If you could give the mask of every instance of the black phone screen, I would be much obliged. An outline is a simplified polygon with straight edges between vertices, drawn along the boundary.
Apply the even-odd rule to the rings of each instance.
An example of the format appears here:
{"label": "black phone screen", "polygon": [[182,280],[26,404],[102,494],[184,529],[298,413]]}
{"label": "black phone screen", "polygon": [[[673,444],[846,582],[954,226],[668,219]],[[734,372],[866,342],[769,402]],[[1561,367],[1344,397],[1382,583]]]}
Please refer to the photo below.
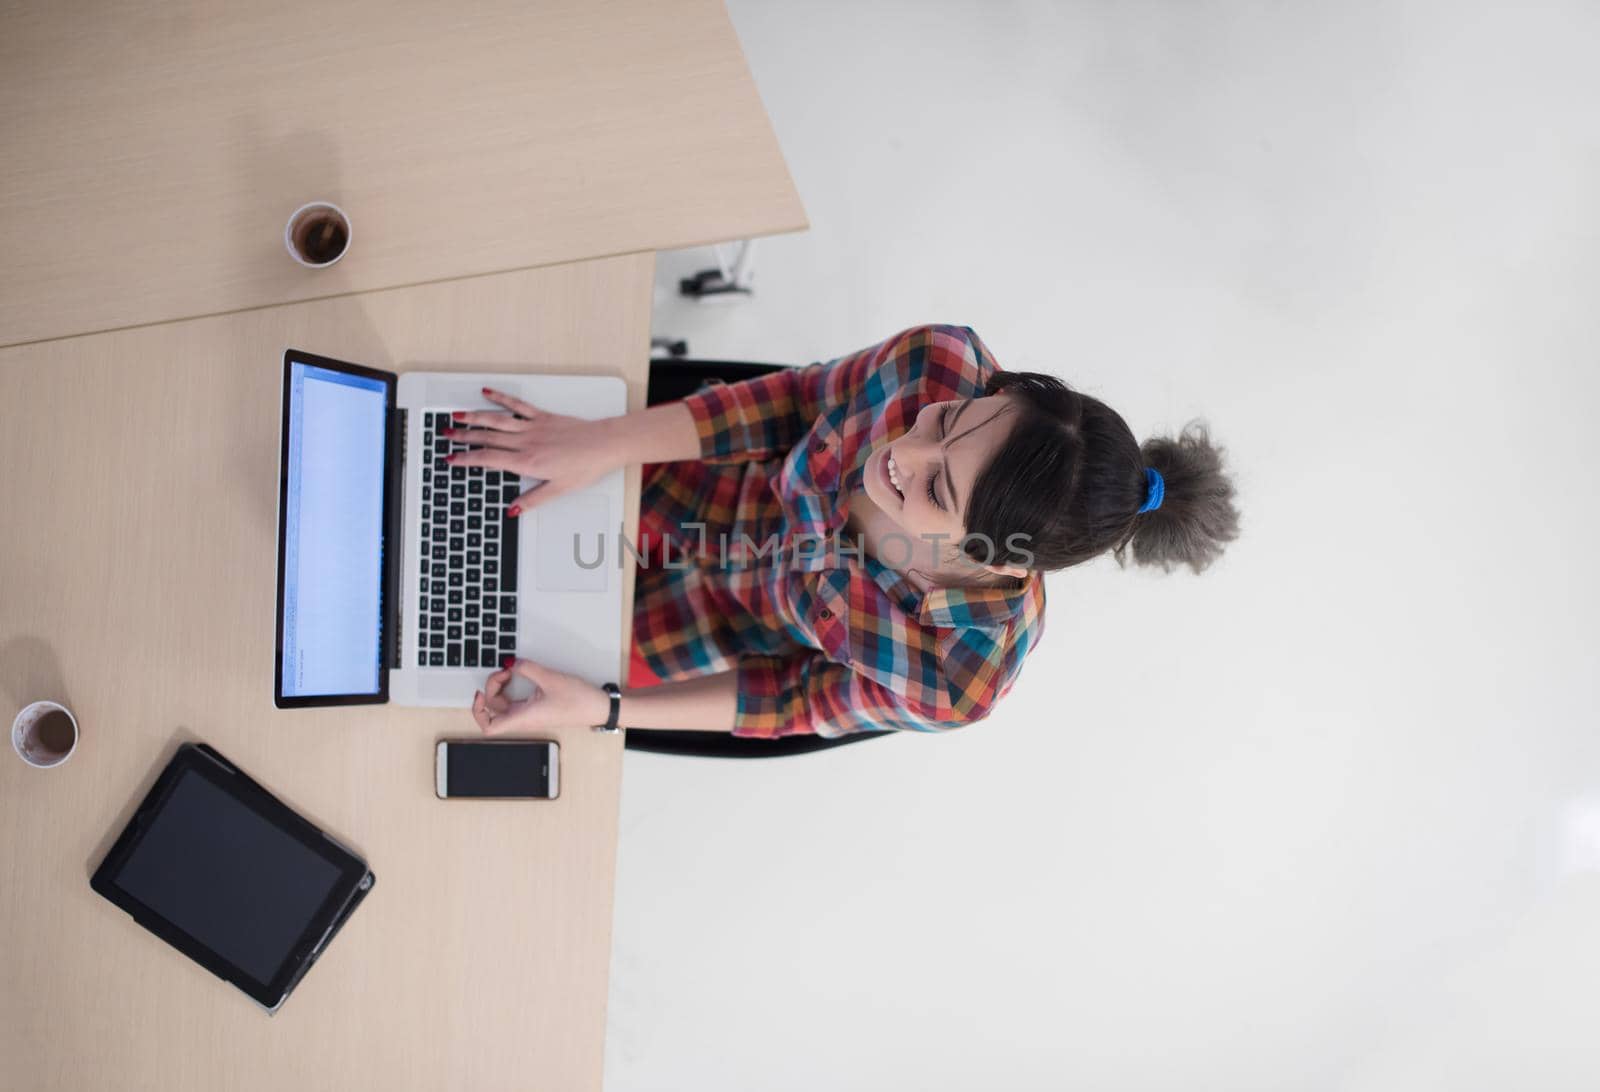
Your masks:
{"label": "black phone screen", "polygon": [[552,743],[536,741],[503,741],[455,742],[447,744],[446,795],[452,797],[546,798],[551,796],[551,767],[555,753]]}

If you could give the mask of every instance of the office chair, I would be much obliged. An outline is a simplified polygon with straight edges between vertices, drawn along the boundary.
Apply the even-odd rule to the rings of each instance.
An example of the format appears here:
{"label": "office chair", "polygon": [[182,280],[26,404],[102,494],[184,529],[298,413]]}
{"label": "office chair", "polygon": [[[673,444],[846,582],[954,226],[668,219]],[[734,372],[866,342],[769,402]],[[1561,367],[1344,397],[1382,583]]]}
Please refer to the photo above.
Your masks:
{"label": "office chair", "polygon": [[[865,732],[834,738],[804,735],[767,739],[736,737],[728,733],[634,728],[629,728],[626,734],[626,749],[655,753],[697,757],[738,758],[772,758],[802,754],[895,734],[891,731]],[[783,365],[679,359],[652,360],[648,374],[647,405],[655,405],[681,399],[711,381],[736,382],[779,370]]]}

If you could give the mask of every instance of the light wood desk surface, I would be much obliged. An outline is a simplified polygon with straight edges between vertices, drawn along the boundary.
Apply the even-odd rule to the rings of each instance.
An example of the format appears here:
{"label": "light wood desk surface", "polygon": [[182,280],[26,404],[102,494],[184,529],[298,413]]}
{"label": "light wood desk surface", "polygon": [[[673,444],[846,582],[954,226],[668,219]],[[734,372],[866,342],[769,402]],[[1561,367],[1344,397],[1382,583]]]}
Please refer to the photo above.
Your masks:
{"label": "light wood desk surface", "polygon": [[[653,257],[638,255],[278,307],[0,350],[0,690],[7,716],[38,697],[65,701],[82,723],[80,750],[57,770],[31,770],[6,747],[0,773],[0,1086],[34,1091],[267,1089],[599,1089],[601,1081],[622,739],[585,730],[562,733],[562,794],[556,802],[437,801],[433,788],[434,741],[477,732],[466,712],[387,707],[276,711],[272,701],[281,347],[289,345],[390,369],[583,371],[624,376],[634,408],[644,401]],[[364,853],[379,878],[374,890],[278,1014],[270,1017],[89,890],[89,874],[179,741],[205,739],[290,804]],[[637,513],[637,473],[630,475],[627,511]]]}
{"label": "light wood desk surface", "polygon": [[[0,1],[0,345],[463,276],[802,229],[806,219],[721,0],[476,0],[463,4],[392,0],[283,0],[252,4],[189,0],[143,0],[91,5],[31,0]],[[329,270],[306,270],[291,261],[281,239],[290,212],[313,200],[334,200],[352,216],[352,246]]]}

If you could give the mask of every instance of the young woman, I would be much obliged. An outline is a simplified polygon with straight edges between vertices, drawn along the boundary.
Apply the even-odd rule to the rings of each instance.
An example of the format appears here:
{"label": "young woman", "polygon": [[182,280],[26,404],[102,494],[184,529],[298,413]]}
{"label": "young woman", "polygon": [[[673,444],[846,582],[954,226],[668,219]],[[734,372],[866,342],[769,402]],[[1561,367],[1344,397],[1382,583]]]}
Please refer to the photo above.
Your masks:
{"label": "young woman", "polygon": [[[497,392],[485,392],[508,412],[461,413],[455,439],[475,446],[454,459],[545,480],[517,502],[522,512],[631,463],[644,463],[630,678],[620,700],[620,724],[630,727],[707,730],[761,738],[811,732],[827,736],[881,729],[945,730],[979,721],[1008,690],[1043,628],[1044,574],[1112,552],[1117,560],[1202,571],[1238,533],[1232,486],[1201,425],[1139,445],[1118,413],[1047,375],[1002,372],[968,327],[918,327],[851,356],[738,383],[707,386],[689,398],[618,418],[591,422],[550,414]],[[529,661],[516,661],[492,675],[473,703],[474,719],[488,733],[603,724],[611,697],[600,687]],[[534,697],[514,703],[502,693],[515,672],[536,684]]]}

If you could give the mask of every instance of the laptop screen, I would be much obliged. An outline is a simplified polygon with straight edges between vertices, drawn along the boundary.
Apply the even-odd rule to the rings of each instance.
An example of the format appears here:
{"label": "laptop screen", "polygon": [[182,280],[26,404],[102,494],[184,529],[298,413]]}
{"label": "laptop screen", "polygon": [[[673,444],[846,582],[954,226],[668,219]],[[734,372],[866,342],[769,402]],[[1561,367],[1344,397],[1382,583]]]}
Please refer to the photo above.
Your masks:
{"label": "laptop screen", "polygon": [[286,431],[281,499],[280,690],[284,698],[378,694],[383,684],[382,659],[384,502],[391,384],[383,379],[326,368],[290,358],[286,380]]}

